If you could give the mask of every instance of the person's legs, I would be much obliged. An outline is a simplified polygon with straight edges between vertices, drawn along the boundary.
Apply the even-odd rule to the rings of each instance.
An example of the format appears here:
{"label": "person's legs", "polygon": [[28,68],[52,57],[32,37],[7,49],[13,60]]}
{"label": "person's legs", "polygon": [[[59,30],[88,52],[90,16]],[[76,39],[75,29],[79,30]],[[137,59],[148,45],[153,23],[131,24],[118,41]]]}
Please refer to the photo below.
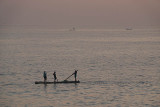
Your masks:
{"label": "person's legs", "polygon": [[47,78],[45,76],[44,78],[44,82],[46,82]]}
{"label": "person's legs", "polygon": [[77,81],[76,76],[75,77],[75,81]]}

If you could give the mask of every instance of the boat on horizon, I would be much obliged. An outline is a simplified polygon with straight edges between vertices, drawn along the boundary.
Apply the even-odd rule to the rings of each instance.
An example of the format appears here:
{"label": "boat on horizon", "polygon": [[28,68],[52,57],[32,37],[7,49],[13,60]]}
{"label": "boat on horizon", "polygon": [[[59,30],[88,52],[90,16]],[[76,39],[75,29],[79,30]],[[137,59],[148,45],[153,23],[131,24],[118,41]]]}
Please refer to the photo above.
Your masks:
{"label": "boat on horizon", "polygon": [[70,28],[69,31],[76,31],[76,28],[74,26],[71,30]]}
{"label": "boat on horizon", "polygon": [[132,30],[132,28],[131,27],[127,27],[126,30]]}

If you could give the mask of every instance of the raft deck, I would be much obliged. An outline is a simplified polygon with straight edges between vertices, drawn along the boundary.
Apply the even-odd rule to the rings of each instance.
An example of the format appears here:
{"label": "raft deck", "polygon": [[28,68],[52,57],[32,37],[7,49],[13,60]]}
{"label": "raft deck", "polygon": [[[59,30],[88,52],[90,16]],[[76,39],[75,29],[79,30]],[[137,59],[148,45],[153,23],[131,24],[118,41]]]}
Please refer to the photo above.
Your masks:
{"label": "raft deck", "polygon": [[35,81],[35,84],[54,84],[67,83],[80,83],[79,79],[78,81],[63,81],[51,82],[38,81]]}

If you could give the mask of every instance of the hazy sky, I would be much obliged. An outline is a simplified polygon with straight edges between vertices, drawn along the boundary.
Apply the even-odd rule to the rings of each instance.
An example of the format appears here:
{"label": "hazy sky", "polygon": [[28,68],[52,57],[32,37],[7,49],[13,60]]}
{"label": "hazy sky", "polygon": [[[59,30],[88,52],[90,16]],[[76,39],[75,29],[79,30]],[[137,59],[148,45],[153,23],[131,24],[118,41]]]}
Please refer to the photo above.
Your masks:
{"label": "hazy sky", "polygon": [[18,25],[69,25],[84,25],[88,24],[89,25],[102,25],[100,24],[109,25],[160,25],[160,0],[0,0],[0,25],[4,24],[11,25],[9,24]]}

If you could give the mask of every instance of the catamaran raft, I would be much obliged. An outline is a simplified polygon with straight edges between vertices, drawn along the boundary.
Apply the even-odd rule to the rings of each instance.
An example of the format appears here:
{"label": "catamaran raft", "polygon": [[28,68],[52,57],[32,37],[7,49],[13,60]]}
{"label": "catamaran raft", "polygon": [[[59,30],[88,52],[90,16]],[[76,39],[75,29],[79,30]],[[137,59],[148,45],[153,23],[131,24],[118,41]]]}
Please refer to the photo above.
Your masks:
{"label": "catamaran raft", "polygon": [[35,84],[56,84],[69,83],[80,83],[79,79],[78,81],[62,81],[50,82],[39,81],[35,81]]}
{"label": "catamaran raft", "polygon": [[[35,81],[35,84],[56,84],[69,83],[80,83],[79,79],[78,82],[76,78],[77,76],[77,71],[79,70],[75,70],[75,72],[64,80],[62,81],[58,81],[57,77],[56,76],[56,72],[53,73],[54,79],[54,81],[52,82],[46,81],[47,79],[47,74],[45,70],[43,76],[44,77],[44,81]],[[66,79],[68,79],[72,76],[74,75],[75,79],[75,81],[69,81]],[[56,82],[56,80],[57,80],[57,81]]]}

